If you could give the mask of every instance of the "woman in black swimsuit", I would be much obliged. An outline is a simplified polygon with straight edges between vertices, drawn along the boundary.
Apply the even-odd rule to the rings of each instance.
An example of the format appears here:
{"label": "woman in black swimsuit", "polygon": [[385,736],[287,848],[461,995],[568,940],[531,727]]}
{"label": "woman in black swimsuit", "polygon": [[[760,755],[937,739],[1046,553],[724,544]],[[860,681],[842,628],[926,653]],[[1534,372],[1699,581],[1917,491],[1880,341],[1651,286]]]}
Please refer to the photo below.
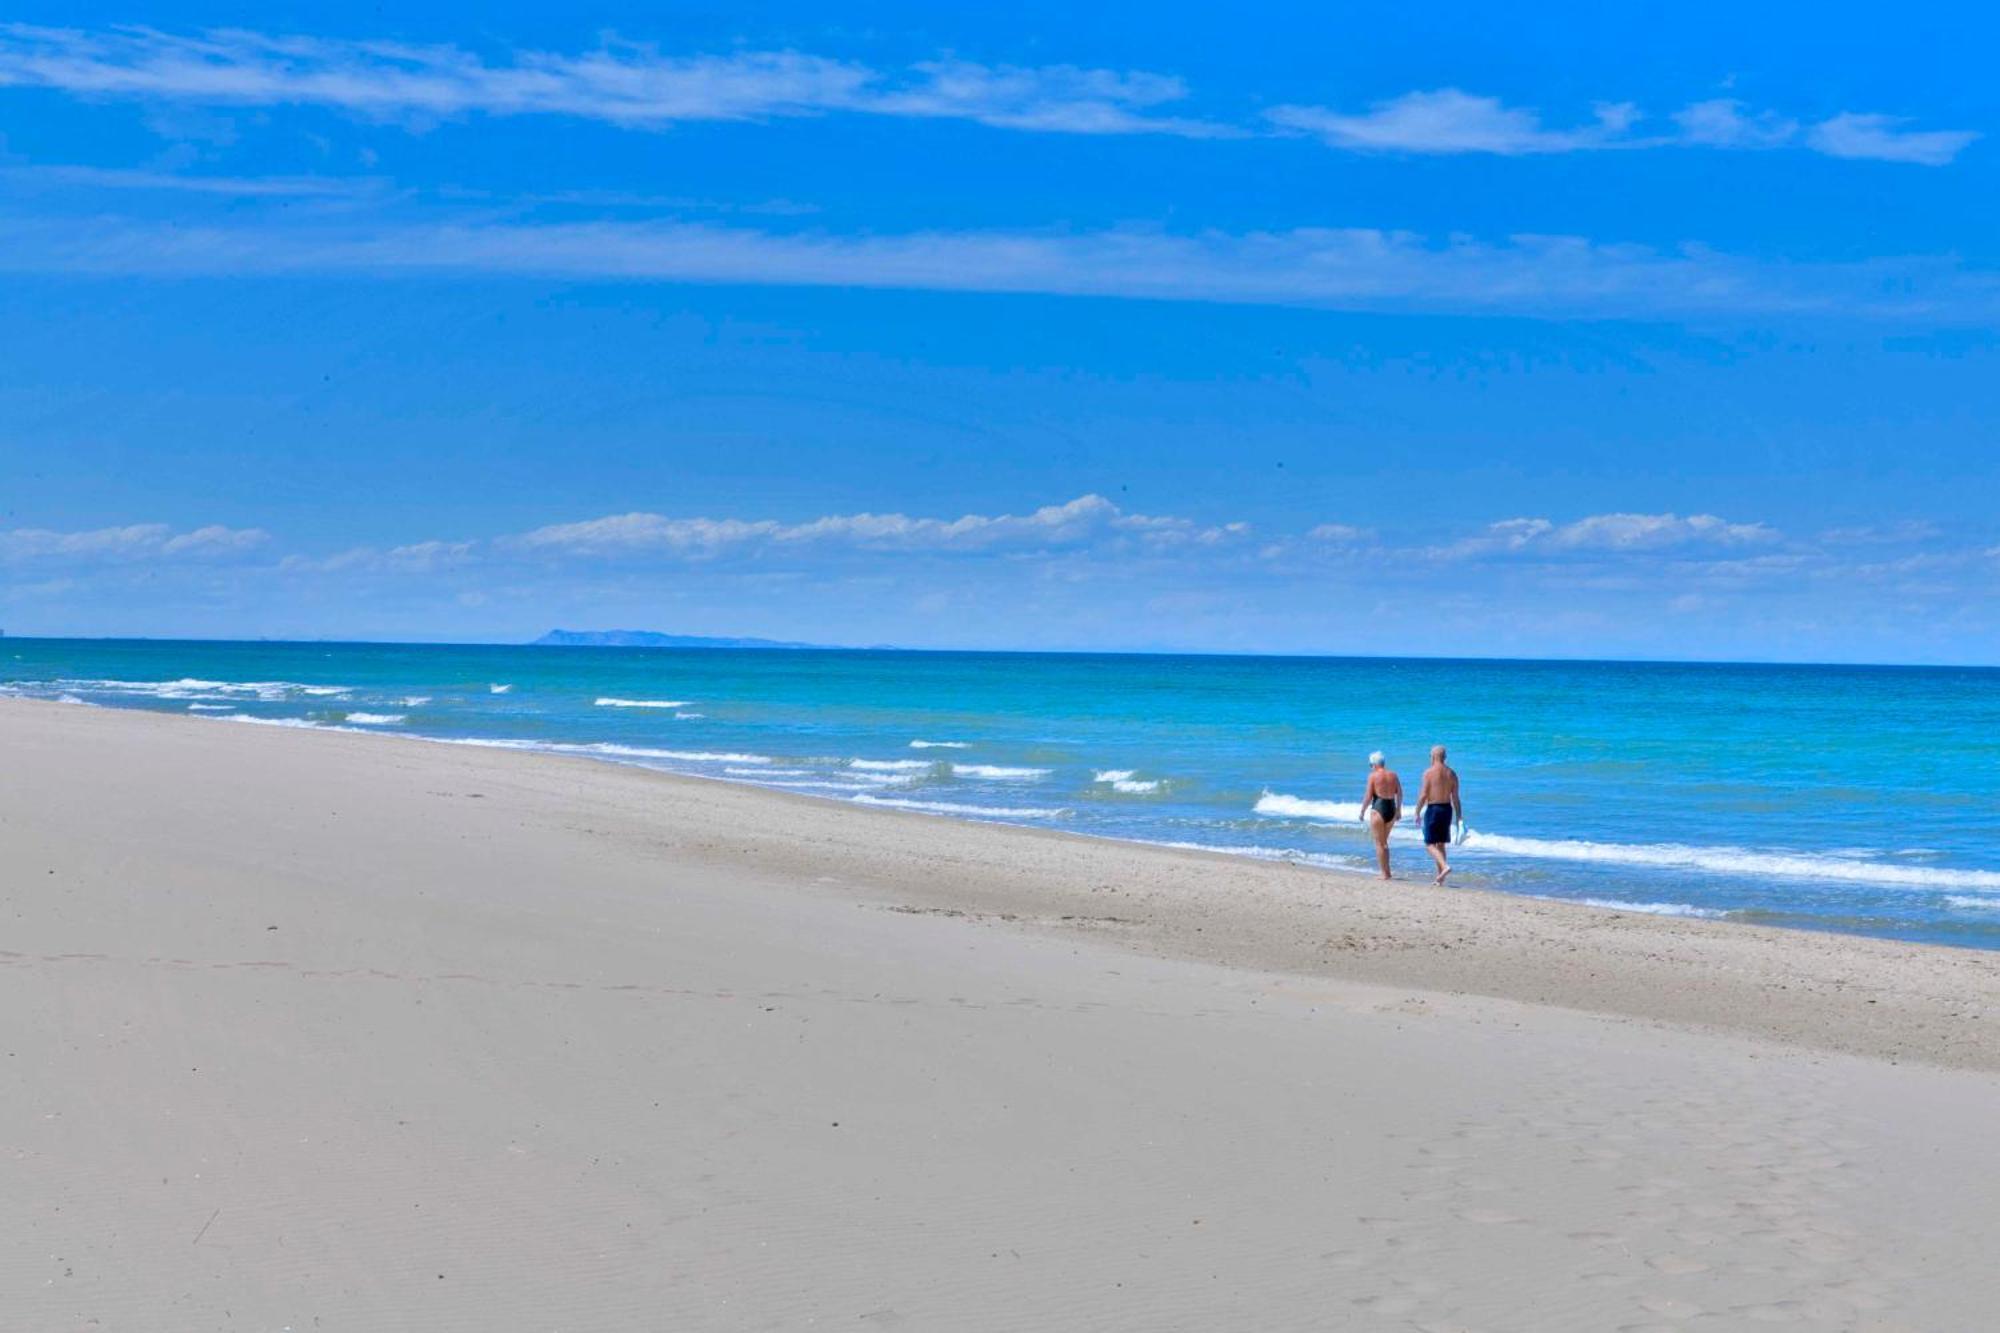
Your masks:
{"label": "woman in black swimsuit", "polygon": [[1383,754],[1378,751],[1369,755],[1370,771],[1364,793],[1362,817],[1375,841],[1378,863],[1383,879],[1391,879],[1388,839],[1393,826],[1400,816],[1404,791],[1398,775],[1387,767]]}

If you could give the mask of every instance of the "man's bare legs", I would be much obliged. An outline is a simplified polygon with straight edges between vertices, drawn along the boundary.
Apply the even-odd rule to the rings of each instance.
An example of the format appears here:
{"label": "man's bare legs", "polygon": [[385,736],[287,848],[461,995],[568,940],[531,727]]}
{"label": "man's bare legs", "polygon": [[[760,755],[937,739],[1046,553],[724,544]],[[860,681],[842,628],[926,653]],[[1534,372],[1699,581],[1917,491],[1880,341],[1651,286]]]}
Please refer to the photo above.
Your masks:
{"label": "man's bare legs", "polygon": [[1437,872],[1434,883],[1439,885],[1443,884],[1451,872],[1446,852],[1446,844],[1430,843],[1425,846],[1437,868]]}

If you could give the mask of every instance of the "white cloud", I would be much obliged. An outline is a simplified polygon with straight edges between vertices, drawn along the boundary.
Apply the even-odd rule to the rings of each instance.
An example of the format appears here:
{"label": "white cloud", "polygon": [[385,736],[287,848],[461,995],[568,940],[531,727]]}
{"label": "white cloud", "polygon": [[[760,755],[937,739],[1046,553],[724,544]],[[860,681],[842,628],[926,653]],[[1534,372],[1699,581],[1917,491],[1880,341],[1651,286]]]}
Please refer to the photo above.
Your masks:
{"label": "white cloud", "polygon": [[970,120],[995,126],[1075,133],[1160,133],[1202,135],[1228,132],[1196,121],[1149,115],[1151,109],[1186,96],[1180,81],[1164,75],[1058,66],[1027,68],[937,60],[894,72],[794,51],[755,51],[716,55],[670,56],[649,45],[608,40],[599,49],[578,55],[522,50],[493,63],[462,47],[269,35],[230,29],[184,36],[143,28],[94,31],[0,24],[0,83],[53,88],[88,97],[118,97],[225,105],[315,105],[380,119],[433,119],[469,115],[559,115],[652,129],[680,122],[788,117],[835,112]]}
{"label": "white cloud", "polygon": [[1929,541],[1941,535],[1943,529],[1934,521],[1919,519],[1906,519],[1890,522],[1829,528],[1819,534],[1819,542],[1831,546],[1874,546]]}
{"label": "white cloud", "polygon": [[1350,545],[1368,540],[1374,536],[1373,530],[1341,523],[1322,523],[1309,530],[1306,535],[1310,539],[1331,544]]}
{"label": "white cloud", "polygon": [[0,220],[0,271],[233,276],[339,272],[507,273],[589,279],[1056,294],[1353,309],[1659,318],[1704,314],[1832,314],[1941,322],[1990,320],[2000,308],[2000,278],[1947,257],[1813,264],[1751,262],[1693,246],[1674,252],[1560,236],[1518,236],[1494,243],[1459,236],[1446,241],[1368,228],[1177,234],[1131,228],[1086,232],[923,232],[856,236],[676,222],[516,223],[480,220],[433,223],[356,222],[341,218],[202,226],[142,223],[101,216],[86,220]]}
{"label": "white cloud", "polygon": [[504,541],[505,546],[522,552],[580,556],[657,555],[704,558],[745,551],[813,547],[883,552],[1036,552],[1105,542],[1151,550],[1215,546],[1249,534],[1247,524],[1204,525],[1185,518],[1126,513],[1102,496],[1087,495],[1063,504],[1046,506],[1026,514],[969,515],[948,519],[869,513],[831,515],[791,524],[770,520],[680,518],[637,512],[539,528]]}
{"label": "white cloud", "polygon": [[1973,131],[1918,131],[1904,129],[1908,118],[1872,114],[1842,113],[1814,126],[1807,138],[1814,150],[1833,157],[1911,163],[1935,166],[1947,164],[1980,136]]}
{"label": "white cloud", "polygon": [[1733,523],[1708,513],[1683,517],[1675,514],[1606,513],[1561,524],[1539,517],[1522,517],[1491,523],[1484,532],[1429,551],[1433,557],[1450,559],[1500,555],[1619,554],[1694,547],[1727,548],[1762,545],[1778,540],[1778,532],[1761,523]]}
{"label": "white cloud", "polygon": [[1649,549],[1695,542],[1722,545],[1757,544],[1775,540],[1777,533],[1761,523],[1732,523],[1710,514],[1698,514],[1683,518],[1673,514],[1612,513],[1588,517],[1547,531],[1544,537],[1548,544],[1564,549]]}
{"label": "white cloud", "polygon": [[971,119],[994,127],[1087,134],[1171,133],[1192,137],[1231,137],[1241,132],[1209,122],[1146,114],[1156,107],[1185,99],[1189,93],[1182,79],[1166,75],[1059,66],[1033,68],[983,65],[956,60],[921,63],[913,67],[922,80],[913,86],[873,96],[864,109],[878,114]]}
{"label": "white cloud", "polygon": [[159,548],[165,555],[202,555],[239,553],[255,549],[269,541],[269,534],[261,529],[231,529],[222,525],[207,525],[191,531],[167,537]]}
{"label": "white cloud", "polygon": [[52,164],[0,167],[0,178],[19,187],[178,192],[241,198],[338,197],[365,195],[381,191],[382,183],[372,179],[300,176],[236,177],[192,174],[133,168],[105,168],[83,165]]}
{"label": "white cloud", "polygon": [[1908,131],[1906,118],[1843,112],[1814,126],[1802,136],[1799,121],[1774,111],[1754,109],[1735,98],[1714,98],[1688,104],[1670,116],[1675,132],[1639,133],[1644,117],[1636,105],[1624,102],[1595,104],[1592,120],[1564,127],[1548,127],[1537,110],[1507,105],[1497,98],[1447,88],[1410,92],[1375,104],[1365,113],[1345,113],[1321,106],[1281,105],[1266,112],[1269,121],[1286,129],[1316,135],[1332,146],[1344,150],[1433,154],[1483,153],[1510,156],[1615,149],[1694,147],[1742,150],[1802,146],[1829,156],[1944,165],[1980,136],[1974,131]]}
{"label": "white cloud", "polygon": [[704,518],[673,519],[654,513],[634,512],[577,522],[545,526],[520,535],[514,542],[524,549],[598,555],[654,550],[683,554],[708,554],[776,534],[780,525],[770,521],[717,520]]}
{"label": "white cloud", "polygon": [[1799,129],[1797,121],[1770,111],[1751,111],[1738,99],[1718,98],[1690,104],[1674,114],[1673,119],[1680,129],[1682,141],[1688,144],[1726,148],[1775,148],[1793,141]]}
{"label": "white cloud", "polygon": [[382,182],[361,176],[202,176],[122,166],[75,166],[71,164],[39,164],[35,166],[0,166],[0,179],[21,188],[96,190],[166,190],[180,194],[216,194],[230,198],[341,198],[382,191]]}
{"label": "white cloud", "polygon": [[[594,50],[572,54],[519,48],[488,57],[456,45],[274,35],[231,29],[186,36],[142,27],[89,30],[0,23],[0,86],[43,87],[87,98],[201,106],[319,106],[375,119],[421,124],[454,117],[556,115],[645,130],[686,122],[790,118],[834,113],[961,120],[1010,129],[1078,134],[1156,133],[1198,138],[1246,137],[1245,126],[1163,112],[1191,95],[1182,79],[1168,74],[1059,65],[1024,67],[939,58],[892,70],[788,49],[676,56],[649,44],[607,38]],[[1288,103],[1265,112],[1266,125],[1316,136],[1343,150],[1520,155],[1641,147],[1769,148],[1801,142],[1796,121],[1725,97],[1695,102],[1672,115],[1678,133],[1636,134],[1642,112],[1631,102],[1597,102],[1589,119],[1551,126],[1539,111],[1454,87],[1404,92],[1358,112]],[[1942,164],[1979,136],[1970,131],[1910,131],[1899,117],[1847,112],[1823,121],[1804,136],[1805,147],[1837,157]]]}
{"label": "white cloud", "polygon": [[1335,147],[1358,150],[1427,153],[1488,153],[1506,155],[1556,153],[1614,146],[1636,118],[1636,109],[1628,104],[1599,104],[1593,123],[1565,129],[1547,129],[1535,111],[1507,106],[1497,99],[1450,88],[1411,92],[1373,105],[1365,114],[1343,114],[1324,107],[1281,105],[1266,113],[1276,125],[1317,135]]}
{"label": "white cloud", "polygon": [[296,572],[339,572],[350,571],[373,572],[432,573],[466,564],[475,557],[478,544],[471,541],[429,540],[385,549],[369,546],[356,547],[323,557],[289,555],[279,562],[279,569]]}
{"label": "white cloud", "polygon": [[36,528],[22,528],[0,531],[0,558],[13,563],[32,560],[123,561],[163,558],[216,558],[245,553],[260,547],[271,539],[263,529],[233,529],[217,524],[177,533],[166,524],[146,523],[67,532]]}

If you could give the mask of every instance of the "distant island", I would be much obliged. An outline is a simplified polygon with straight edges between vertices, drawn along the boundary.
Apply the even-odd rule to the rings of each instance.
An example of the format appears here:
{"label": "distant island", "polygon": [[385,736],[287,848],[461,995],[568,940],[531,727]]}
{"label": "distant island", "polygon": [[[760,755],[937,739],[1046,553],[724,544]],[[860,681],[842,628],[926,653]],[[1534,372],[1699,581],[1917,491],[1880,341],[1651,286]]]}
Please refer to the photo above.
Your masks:
{"label": "distant island", "polygon": [[796,650],[830,647],[825,645],[747,637],[712,637],[670,634],[637,630],[609,630],[581,631],[553,629],[531,642],[530,646],[580,646],[603,647]]}

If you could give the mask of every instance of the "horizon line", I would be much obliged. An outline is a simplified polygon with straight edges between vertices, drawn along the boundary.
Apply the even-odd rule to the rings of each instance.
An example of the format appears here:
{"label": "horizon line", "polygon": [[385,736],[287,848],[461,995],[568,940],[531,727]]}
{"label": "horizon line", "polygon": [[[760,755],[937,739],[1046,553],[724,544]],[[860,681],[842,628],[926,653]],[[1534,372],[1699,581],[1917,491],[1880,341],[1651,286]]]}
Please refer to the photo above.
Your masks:
{"label": "horizon line", "polygon": [[[1138,648],[991,648],[813,644],[796,647],[726,647],[619,645],[551,645],[522,640],[469,639],[451,640],[346,638],[222,637],[130,635],[64,635],[10,634],[0,629],[0,642],[335,645],[358,647],[481,648],[535,648],[546,651],[599,651],[649,653],[806,653],[815,652],[968,655],[1222,658],[1279,660],[1739,667],[1829,667],[1892,670],[1953,670],[2000,671],[2000,663],[1963,661],[1900,662],[1749,658],[1559,656],[1478,656],[1437,653],[1350,653],[1299,651]],[[688,635],[697,638],[763,638],[749,635]]]}

